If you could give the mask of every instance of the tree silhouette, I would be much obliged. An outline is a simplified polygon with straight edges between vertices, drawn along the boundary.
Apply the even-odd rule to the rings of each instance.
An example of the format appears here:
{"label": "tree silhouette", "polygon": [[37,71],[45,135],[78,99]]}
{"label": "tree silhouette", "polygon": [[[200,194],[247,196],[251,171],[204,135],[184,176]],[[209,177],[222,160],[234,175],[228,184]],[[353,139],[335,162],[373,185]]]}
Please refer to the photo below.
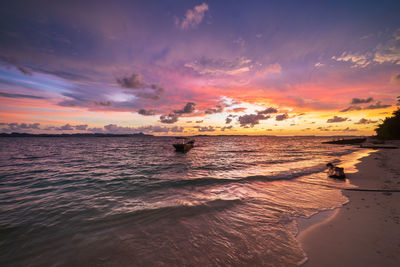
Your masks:
{"label": "tree silhouette", "polygon": [[[375,130],[379,139],[400,139],[400,108],[393,112],[393,116],[391,117],[386,117],[383,121]],[[400,96],[397,97],[398,103],[399,106],[400,104]]]}

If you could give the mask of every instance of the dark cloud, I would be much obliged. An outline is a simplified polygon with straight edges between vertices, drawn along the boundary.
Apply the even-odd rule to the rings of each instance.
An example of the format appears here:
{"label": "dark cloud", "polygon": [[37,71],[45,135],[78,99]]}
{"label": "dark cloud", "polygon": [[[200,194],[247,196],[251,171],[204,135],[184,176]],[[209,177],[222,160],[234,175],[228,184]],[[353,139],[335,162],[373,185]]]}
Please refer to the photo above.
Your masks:
{"label": "dark cloud", "polygon": [[18,70],[25,75],[31,76],[32,74],[32,72],[25,67],[20,64],[19,63],[16,59],[11,57],[0,55],[0,61],[1,61],[7,65],[9,65],[13,66]]}
{"label": "dark cloud", "polygon": [[129,77],[121,77],[116,79],[118,84],[122,87],[132,89],[141,89],[146,88],[146,84],[142,81],[142,77],[140,75],[136,74],[133,74]]}
{"label": "dark cloud", "polygon": [[357,122],[354,124],[371,124],[376,123],[379,121],[370,120],[363,118],[362,118]]}
{"label": "dark cloud", "polygon": [[22,73],[26,75],[31,76],[32,74],[32,72],[25,68],[21,66],[17,66],[17,69]]}
{"label": "dark cloud", "polygon": [[182,109],[178,110],[176,110],[172,111],[176,114],[189,114],[194,112],[196,104],[192,102],[188,102]]}
{"label": "dark cloud", "polygon": [[227,117],[225,123],[228,124],[232,122],[232,118]]}
{"label": "dark cloud", "polygon": [[88,128],[87,131],[94,133],[103,133],[104,131],[104,129],[99,127],[95,127],[91,128]]}
{"label": "dark cloud", "polygon": [[0,92],[0,97],[15,98],[19,98],[36,99],[47,99],[44,97],[31,95],[23,94],[14,94],[10,93]]}
{"label": "dark cloud", "polygon": [[67,124],[62,126],[56,129],[61,131],[68,130],[74,130],[74,129],[71,125],[67,123]]}
{"label": "dark cloud", "polygon": [[205,114],[209,114],[220,113],[224,111],[224,107],[222,105],[218,105],[214,108],[209,108],[205,110]]}
{"label": "dark cloud", "polygon": [[276,113],[279,111],[275,108],[271,107],[267,108],[266,109],[261,111],[257,111],[257,114],[263,114],[263,115]]}
{"label": "dark cloud", "polygon": [[185,114],[189,114],[194,112],[196,104],[192,102],[188,102],[183,108],[179,110],[175,110],[171,113],[167,115],[164,115],[160,116],[160,119],[161,123],[172,124],[178,121],[178,119],[181,115]]}
{"label": "dark cloud", "polygon": [[354,98],[353,97],[351,104],[360,104],[369,103],[373,101],[373,99],[374,98],[370,97],[366,99]]}
{"label": "dark cloud", "polygon": [[328,128],[330,127],[318,127],[317,129],[321,131],[329,131],[332,130]]}
{"label": "dark cloud", "polygon": [[40,123],[0,123],[0,126],[7,126],[3,128],[2,127],[2,132],[8,132],[6,133],[15,132],[29,132],[32,130],[39,130]]}
{"label": "dark cloud", "polygon": [[349,132],[358,131],[357,129],[353,129],[348,127],[347,128],[339,129],[334,129],[331,131],[336,131],[347,132],[345,131]]}
{"label": "dark cloud", "polygon": [[77,130],[86,131],[86,130],[88,126],[89,125],[76,125],[73,127]]}
{"label": "dark cloud", "polygon": [[149,110],[141,109],[137,112],[141,115],[146,116],[150,116],[155,115],[155,111],[153,110]]}
{"label": "dark cloud", "polygon": [[230,126],[226,126],[221,128],[221,131],[230,130],[234,127],[231,125]]}
{"label": "dark cloud", "polygon": [[253,127],[258,124],[260,120],[266,120],[270,118],[270,116],[267,116],[259,114],[245,114],[247,115],[240,116],[238,119],[239,122],[241,127],[246,127],[250,126]]}
{"label": "dark cloud", "polygon": [[349,106],[349,107],[342,110],[339,112],[344,112],[356,110],[361,110],[362,108],[358,106]]}
{"label": "dark cloud", "polygon": [[284,114],[278,115],[277,115],[275,119],[277,120],[275,121],[282,121],[288,119],[289,117],[287,113]]}
{"label": "dark cloud", "polygon": [[198,128],[198,131],[201,132],[214,132],[215,130],[216,129],[212,126],[207,126],[209,127],[202,127]]}
{"label": "dark cloud", "polygon": [[336,123],[343,122],[348,120],[348,118],[341,117],[335,116],[334,117],[327,120],[327,123]]}
{"label": "dark cloud", "polygon": [[347,132],[358,131],[357,129],[353,129],[348,127],[346,128],[333,128],[330,126],[328,127],[320,127],[316,128],[319,129],[321,131],[325,131],[342,132]]}
{"label": "dark cloud", "polygon": [[195,123],[203,123],[203,120],[197,120],[199,121],[195,121]]}
{"label": "dark cloud", "polygon": [[133,89],[133,91],[128,92],[140,98],[142,98],[154,100],[159,100],[164,92],[165,90],[164,88],[159,86],[155,84],[148,84],[143,81],[141,75],[137,74],[132,74],[131,76],[127,77],[121,77],[116,79],[117,82],[121,87],[129,89]]}
{"label": "dark cloud", "polygon": [[177,122],[178,120],[179,115],[174,113],[169,113],[171,114],[165,115],[160,116],[160,121],[161,123],[172,124]]}
{"label": "dark cloud", "polygon": [[379,102],[376,102],[376,104],[368,105],[370,106],[365,107],[365,109],[381,109],[386,108],[392,106],[387,104],[382,104],[381,101],[377,101]]}
{"label": "dark cloud", "polygon": [[391,77],[391,83],[393,84],[400,85],[400,73],[398,74],[396,74]]}
{"label": "dark cloud", "polygon": [[95,100],[94,104],[98,106],[100,106],[107,107],[112,106],[112,102],[111,101],[107,101],[101,102],[103,101],[96,102]]}

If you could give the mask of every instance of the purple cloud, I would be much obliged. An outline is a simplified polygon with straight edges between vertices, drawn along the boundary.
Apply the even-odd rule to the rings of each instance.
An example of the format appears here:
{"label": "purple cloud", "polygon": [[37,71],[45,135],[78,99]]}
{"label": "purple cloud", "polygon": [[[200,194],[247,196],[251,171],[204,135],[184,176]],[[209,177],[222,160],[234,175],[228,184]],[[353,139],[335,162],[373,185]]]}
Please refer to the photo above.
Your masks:
{"label": "purple cloud", "polygon": [[343,122],[348,120],[348,118],[341,117],[335,116],[334,117],[327,120],[327,123],[336,123]]}

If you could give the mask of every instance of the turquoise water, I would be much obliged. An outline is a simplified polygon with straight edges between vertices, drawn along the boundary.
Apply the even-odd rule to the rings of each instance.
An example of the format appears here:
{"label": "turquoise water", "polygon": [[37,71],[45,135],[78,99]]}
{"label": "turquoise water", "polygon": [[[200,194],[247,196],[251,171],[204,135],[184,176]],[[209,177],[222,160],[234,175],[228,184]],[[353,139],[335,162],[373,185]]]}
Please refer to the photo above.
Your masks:
{"label": "turquoise water", "polygon": [[347,200],[339,190],[325,186],[348,186],[345,182],[328,179],[324,171],[326,162],[339,162],[359,150],[351,146],[333,146],[320,143],[330,138],[303,137],[195,137],[197,146],[187,153],[176,153],[172,147],[173,137],[29,137],[25,138],[0,138],[0,266],[149,266],[207,266],[230,265],[294,266],[303,261],[306,256],[296,240],[295,217],[307,217],[320,211],[339,207]]}

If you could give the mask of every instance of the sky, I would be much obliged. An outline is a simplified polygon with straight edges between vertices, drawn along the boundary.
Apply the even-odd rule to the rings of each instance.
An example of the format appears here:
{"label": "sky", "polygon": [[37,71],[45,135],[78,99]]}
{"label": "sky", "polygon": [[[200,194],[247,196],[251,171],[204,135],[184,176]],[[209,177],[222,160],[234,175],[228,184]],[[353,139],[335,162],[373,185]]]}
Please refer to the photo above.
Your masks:
{"label": "sky", "polygon": [[378,123],[399,107],[396,98],[400,93],[400,1],[394,1],[190,1],[130,1],[126,0],[102,1],[32,1],[6,0],[1,2],[0,15],[0,132],[55,133],[143,133],[159,135],[236,134],[263,135],[372,135]]}

